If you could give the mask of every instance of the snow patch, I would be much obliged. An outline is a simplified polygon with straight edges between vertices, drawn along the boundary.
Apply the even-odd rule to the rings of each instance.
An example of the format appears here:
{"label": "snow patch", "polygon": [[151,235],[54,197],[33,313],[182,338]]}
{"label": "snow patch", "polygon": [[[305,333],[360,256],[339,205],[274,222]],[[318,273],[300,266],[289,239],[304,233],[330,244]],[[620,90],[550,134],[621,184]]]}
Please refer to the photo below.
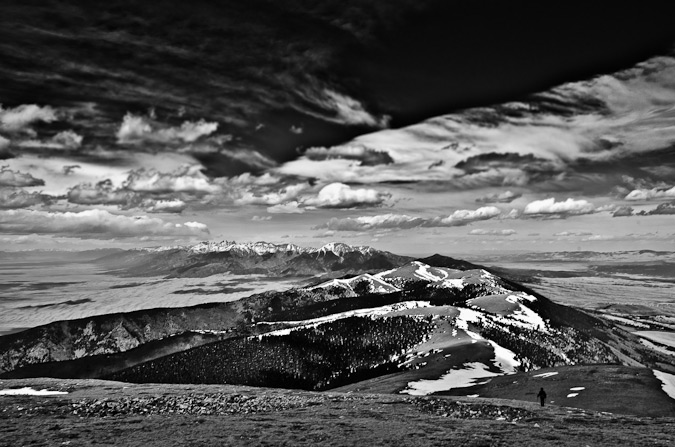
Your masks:
{"label": "snow patch", "polygon": [[578,396],[579,393],[571,393],[567,395],[567,398],[572,398]]}
{"label": "snow patch", "polygon": [[53,395],[59,395],[68,394],[68,392],[47,390],[47,389],[38,390],[28,387],[16,389],[4,389],[0,390],[0,395],[34,395],[38,396]]}
{"label": "snow patch", "polygon": [[570,388],[570,391],[581,391],[585,389],[585,387],[574,387]]}
{"label": "snow patch", "polygon": [[478,362],[464,364],[464,368],[451,370],[438,379],[422,379],[418,381],[408,382],[408,388],[400,392],[412,395],[427,395],[436,392],[449,390],[457,388],[464,388],[487,383],[487,381],[480,382],[477,380],[497,376],[501,374],[489,371],[488,365]]}
{"label": "snow patch", "polygon": [[662,382],[662,389],[670,398],[675,399],[675,375],[657,370],[653,370],[654,376]]}
{"label": "snow patch", "polygon": [[492,361],[495,366],[502,370],[503,373],[509,374],[513,374],[517,372],[517,367],[519,367],[521,363],[517,359],[515,353],[499,345],[491,340],[486,340],[491,344],[493,348],[495,353],[495,357]]}

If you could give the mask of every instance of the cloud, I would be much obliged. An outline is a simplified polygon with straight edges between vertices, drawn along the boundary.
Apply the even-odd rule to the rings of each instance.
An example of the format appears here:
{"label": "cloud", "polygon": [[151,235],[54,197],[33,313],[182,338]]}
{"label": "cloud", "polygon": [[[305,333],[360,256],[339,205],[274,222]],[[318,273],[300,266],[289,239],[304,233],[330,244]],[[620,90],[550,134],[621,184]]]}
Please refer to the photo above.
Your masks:
{"label": "cloud", "polygon": [[49,123],[58,120],[58,118],[55,110],[49,106],[42,107],[34,104],[28,105],[20,105],[14,108],[4,109],[0,104],[0,129],[11,132],[23,130],[30,125],[36,122],[44,122]]}
{"label": "cloud", "polygon": [[4,168],[0,169],[0,186],[19,187],[44,186],[45,184],[44,180],[38,179],[27,173],[17,172]]}
{"label": "cloud", "polygon": [[323,228],[327,228],[334,231],[363,231],[373,229],[408,229],[421,226],[425,221],[425,219],[408,215],[390,214],[373,216],[364,216],[353,218],[331,218],[326,224],[316,227],[316,229]]}
{"label": "cloud", "polygon": [[633,215],[634,211],[633,207],[627,206],[622,206],[618,208],[613,212],[612,216],[615,217],[628,217]]}
{"label": "cloud", "polygon": [[675,215],[675,201],[671,201],[673,202],[659,204],[655,209],[648,211],[643,211],[637,214],[642,215]]}
{"label": "cloud", "polygon": [[15,145],[22,148],[35,149],[69,150],[77,150],[81,145],[84,138],[71,130],[67,130],[59,133],[47,140],[31,139],[20,141]]}
{"label": "cloud", "polygon": [[297,201],[287,202],[289,203],[278,204],[267,208],[267,212],[273,214],[301,214],[305,212],[303,208],[302,209]]}
{"label": "cloud", "polygon": [[80,147],[83,141],[83,137],[71,130],[67,130],[59,133],[55,135],[52,139],[53,142],[59,144],[64,148],[71,149],[76,149]]}
{"label": "cloud", "polygon": [[153,236],[197,236],[202,237],[209,234],[207,226],[198,222],[174,223],[167,222],[161,219],[144,216],[135,216],[115,215],[103,210],[96,209],[77,212],[66,212],[62,213],[31,210],[18,210],[0,211],[0,231],[12,234],[27,234],[34,233],[62,235],[85,238],[100,238],[104,239],[120,237]]}
{"label": "cloud", "polygon": [[475,200],[478,203],[509,203],[516,199],[521,197],[523,195],[511,192],[513,191],[505,191],[504,193],[498,193],[488,194],[484,196],[480,197]]}
{"label": "cloud", "polygon": [[310,188],[310,185],[305,183],[296,184],[288,185],[274,192],[269,192],[261,194],[257,194],[252,191],[244,191],[239,198],[235,199],[235,203],[241,205],[248,205],[252,204],[273,206],[295,200],[304,191]]}
{"label": "cloud", "polygon": [[127,205],[134,195],[132,191],[116,189],[110,179],[107,179],[95,184],[86,183],[77,185],[70,189],[67,194],[67,200],[71,203],[86,205]]}
{"label": "cloud", "polygon": [[468,233],[469,235],[488,236],[507,236],[517,234],[516,230],[510,229],[495,230],[477,229],[473,229]]}
{"label": "cloud", "polygon": [[272,216],[261,216],[255,215],[250,219],[253,221],[268,221],[272,219]]}
{"label": "cloud", "polygon": [[27,208],[32,206],[49,204],[53,201],[51,197],[37,192],[28,192],[22,189],[4,188],[0,188],[0,209],[10,209]]}
{"label": "cloud", "polygon": [[130,144],[147,142],[164,143],[192,143],[199,139],[200,137],[210,135],[218,129],[218,123],[214,122],[207,122],[203,119],[196,122],[186,121],[179,127],[162,127],[156,123],[152,123],[147,119],[143,117],[127,113],[124,118],[116,135],[119,143],[124,144]]}
{"label": "cloud", "polygon": [[305,112],[322,119],[340,124],[365,126],[381,128],[387,127],[389,122],[389,116],[376,117],[367,111],[361,102],[351,97],[326,87],[319,92],[309,91],[302,93],[305,99],[330,112],[330,115],[316,113],[312,110],[303,110]]}
{"label": "cloud", "polygon": [[560,232],[553,234],[553,236],[560,237],[571,237],[590,236],[594,234],[591,232],[578,232],[562,231],[564,232]]}
{"label": "cloud", "polygon": [[162,193],[181,192],[197,194],[212,193],[219,191],[219,187],[211,183],[207,177],[200,172],[201,166],[197,165],[185,166],[169,173],[165,173],[159,172],[153,169],[147,169],[142,168],[131,172],[122,186],[126,189],[137,192]]}
{"label": "cloud", "polygon": [[495,207],[483,207],[476,210],[458,210],[447,216],[442,216],[430,218],[425,218],[399,214],[387,214],[371,216],[362,216],[354,218],[333,218],[321,226],[316,227],[316,229],[323,228],[336,231],[362,231],[376,229],[408,229],[420,227],[444,227],[461,226],[469,224],[476,221],[488,220],[500,215],[500,210]]}
{"label": "cloud", "polygon": [[436,217],[425,223],[425,226],[461,226],[475,221],[488,220],[498,216],[501,214],[500,209],[493,206],[485,206],[487,207],[482,207],[475,210],[458,210],[446,217]]}
{"label": "cloud", "polygon": [[380,206],[390,195],[381,193],[373,189],[353,189],[348,185],[340,183],[332,183],[325,186],[321,189],[316,197],[305,200],[305,205],[314,206],[321,208],[349,208],[369,206]]}
{"label": "cloud", "polygon": [[4,138],[1,134],[0,137],[0,151],[3,151],[9,148],[11,142],[9,141],[11,140]]}
{"label": "cloud", "polygon": [[335,159],[359,160],[361,166],[372,166],[395,163],[393,159],[387,152],[374,150],[368,148],[362,145],[347,144],[347,145],[336,146],[328,148],[322,147],[313,147],[308,149],[303,155],[310,160],[319,161]]}
{"label": "cloud", "polygon": [[569,198],[563,202],[556,202],[554,198],[548,198],[550,199],[539,200],[531,202],[526,206],[523,212],[526,215],[572,215],[589,214],[595,212],[595,206],[587,201],[585,200],[576,200]]}
{"label": "cloud", "polygon": [[144,199],[137,207],[141,208],[145,211],[155,213],[181,213],[188,206],[185,202],[179,199],[163,200]]}
{"label": "cloud", "polygon": [[661,188],[645,189],[637,189],[632,191],[626,195],[625,200],[634,201],[645,201],[653,199],[670,198],[675,198],[675,187],[668,189]]}

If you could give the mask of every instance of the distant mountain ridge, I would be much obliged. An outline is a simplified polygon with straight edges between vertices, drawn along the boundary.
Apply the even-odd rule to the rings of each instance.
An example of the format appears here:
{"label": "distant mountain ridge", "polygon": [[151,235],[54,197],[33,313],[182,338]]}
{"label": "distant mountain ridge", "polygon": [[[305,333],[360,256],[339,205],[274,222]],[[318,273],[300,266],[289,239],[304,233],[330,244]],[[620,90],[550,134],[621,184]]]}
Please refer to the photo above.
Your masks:
{"label": "distant mountain ridge", "polygon": [[281,277],[308,276],[339,276],[369,270],[379,270],[398,267],[414,258],[399,255],[365,246],[354,246],[337,242],[330,243],[318,248],[305,248],[292,244],[276,244],[267,242],[239,243],[228,241],[220,242],[202,242],[191,246],[143,248],[114,253],[95,261],[119,274],[134,276],[203,277],[224,273],[239,274],[257,274]]}

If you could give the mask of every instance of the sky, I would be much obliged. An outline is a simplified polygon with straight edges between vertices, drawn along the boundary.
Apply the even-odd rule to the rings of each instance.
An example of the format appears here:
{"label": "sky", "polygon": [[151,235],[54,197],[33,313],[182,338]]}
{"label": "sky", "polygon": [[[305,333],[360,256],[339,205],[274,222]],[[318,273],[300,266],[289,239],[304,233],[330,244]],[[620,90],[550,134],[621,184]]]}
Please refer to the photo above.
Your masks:
{"label": "sky", "polygon": [[112,0],[102,6],[68,0],[1,3],[0,14],[0,250],[105,248],[190,244],[205,240],[264,241],[312,246],[338,241],[413,255],[592,250],[675,250],[675,36],[670,11],[658,3],[642,2],[629,10],[560,4],[556,9],[522,2],[392,0],[388,2],[288,0],[282,4],[266,0],[207,2],[139,2]]}

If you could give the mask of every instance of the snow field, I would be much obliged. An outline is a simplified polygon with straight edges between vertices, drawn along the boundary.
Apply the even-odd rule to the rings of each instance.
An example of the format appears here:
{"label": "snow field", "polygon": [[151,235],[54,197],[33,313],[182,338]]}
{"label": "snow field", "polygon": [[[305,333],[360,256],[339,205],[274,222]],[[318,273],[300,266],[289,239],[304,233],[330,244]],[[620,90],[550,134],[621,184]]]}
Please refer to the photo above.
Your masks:
{"label": "snow field", "polygon": [[58,395],[68,394],[68,392],[47,390],[47,389],[38,390],[28,387],[16,389],[4,389],[0,390],[0,395],[33,395],[37,396]]}

